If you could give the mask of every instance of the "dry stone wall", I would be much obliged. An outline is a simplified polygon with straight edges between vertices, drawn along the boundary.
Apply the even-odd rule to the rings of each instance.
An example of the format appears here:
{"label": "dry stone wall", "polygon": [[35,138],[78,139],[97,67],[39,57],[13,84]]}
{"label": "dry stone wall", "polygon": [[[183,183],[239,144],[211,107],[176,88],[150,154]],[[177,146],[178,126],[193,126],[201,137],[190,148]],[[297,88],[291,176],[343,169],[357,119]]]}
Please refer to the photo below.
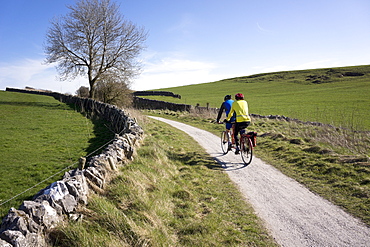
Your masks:
{"label": "dry stone wall", "polygon": [[138,109],[165,109],[173,111],[190,111],[192,106],[190,105],[182,104],[178,104],[162,101],[148,99],[135,96],[134,95],[133,101],[134,107]]}
{"label": "dry stone wall", "polygon": [[79,168],[71,170],[65,173],[62,179],[51,184],[37,193],[31,201],[24,201],[19,209],[11,208],[3,220],[0,227],[0,247],[22,246],[23,247],[42,247],[47,246],[45,238],[45,232],[53,228],[68,217],[76,220],[84,216],[76,214],[76,210],[79,205],[87,205],[89,193],[101,190],[118,167],[127,163],[132,159],[139,140],[143,137],[143,129],[130,117],[122,110],[114,106],[88,99],[65,95],[57,93],[41,91],[33,91],[7,88],[7,91],[38,94],[51,96],[65,103],[71,104],[75,104],[79,110],[85,113],[89,116],[95,116],[100,117],[108,121],[117,133],[112,143],[108,145],[102,153],[86,160],[82,158]]}
{"label": "dry stone wall", "polygon": [[179,104],[162,101],[155,100],[143,98],[135,96],[134,96],[133,100],[134,106],[135,108],[140,109],[162,110],[180,111],[195,112],[199,113],[208,112],[210,111],[216,113],[218,112],[218,108],[203,107],[199,106],[200,105],[195,106],[184,104]]}
{"label": "dry stone wall", "polygon": [[172,93],[174,92],[162,91],[136,91],[132,94],[135,96],[167,96],[181,99],[181,95],[177,94]]}

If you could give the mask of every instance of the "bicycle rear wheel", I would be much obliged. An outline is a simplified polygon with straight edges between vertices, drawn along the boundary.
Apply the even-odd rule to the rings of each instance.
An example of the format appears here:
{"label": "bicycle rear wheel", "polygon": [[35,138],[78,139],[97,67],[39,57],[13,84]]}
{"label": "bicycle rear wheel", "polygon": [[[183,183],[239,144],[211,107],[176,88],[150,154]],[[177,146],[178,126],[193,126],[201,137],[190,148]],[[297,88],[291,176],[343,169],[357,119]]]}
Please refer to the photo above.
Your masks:
{"label": "bicycle rear wheel", "polygon": [[221,134],[221,148],[224,154],[227,154],[229,150],[229,136],[227,132],[228,131],[223,131]]}
{"label": "bicycle rear wheel", "polygon": [[244,136],[240,138],[244,140],[241,140],[241,148],[240,152],[242,159],[245,164],[245,165],[249,165],[251,163],[253,155],[253,148],[252,143],[249,137]]}

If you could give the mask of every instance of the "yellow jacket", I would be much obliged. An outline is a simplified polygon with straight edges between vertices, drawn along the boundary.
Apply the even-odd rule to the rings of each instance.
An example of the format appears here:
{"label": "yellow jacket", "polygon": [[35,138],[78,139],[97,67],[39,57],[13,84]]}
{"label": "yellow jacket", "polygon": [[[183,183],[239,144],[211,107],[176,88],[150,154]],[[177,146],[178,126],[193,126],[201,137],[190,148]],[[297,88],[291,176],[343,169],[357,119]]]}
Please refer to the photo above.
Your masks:
{"label": "yellow jacket", "polygon": [[233,115],[234,111],[236,114],[236,122],[244,122],[251,121],[251,119],[248,113],[248,103],[244,100],[238,100],[233,102],[231,109],[227,117],[227,121],[229,121]]}

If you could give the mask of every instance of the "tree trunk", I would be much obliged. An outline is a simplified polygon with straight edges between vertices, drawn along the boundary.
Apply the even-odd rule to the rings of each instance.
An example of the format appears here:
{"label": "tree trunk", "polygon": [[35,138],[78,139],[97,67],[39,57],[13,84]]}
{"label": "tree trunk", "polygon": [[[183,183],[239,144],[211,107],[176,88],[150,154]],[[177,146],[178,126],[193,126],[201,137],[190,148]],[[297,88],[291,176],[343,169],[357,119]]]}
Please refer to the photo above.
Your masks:
{"label": "tree trunk", "polygon": [[89,98],[90,98],[94,99],[95,95],[95,85],[94,81],[90,81],[89,83],[90,87],[89,94]]}

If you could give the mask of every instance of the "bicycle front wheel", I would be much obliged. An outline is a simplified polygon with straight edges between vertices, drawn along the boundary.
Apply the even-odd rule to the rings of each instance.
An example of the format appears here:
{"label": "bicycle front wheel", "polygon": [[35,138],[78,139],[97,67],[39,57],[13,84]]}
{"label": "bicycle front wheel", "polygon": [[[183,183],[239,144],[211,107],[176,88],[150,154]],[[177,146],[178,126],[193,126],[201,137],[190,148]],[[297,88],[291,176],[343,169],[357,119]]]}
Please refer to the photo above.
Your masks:
{"label": "bicycle front wheel", "polygon": [[229,150],[228,145],[229,147],[229,136],[227,132],[225,131],[224,130],[221,134],[221,148],[224,154],[227,154]]}
{"label": "bicycle front wheel", "polygon": [[241,140],[241,148],[240,152],[242,159],[245,164],[245,165],[249,165],[251,163],[253,155],[253,148],[251,140],[247,137],[243,137],[242,136],[243,140]]}

